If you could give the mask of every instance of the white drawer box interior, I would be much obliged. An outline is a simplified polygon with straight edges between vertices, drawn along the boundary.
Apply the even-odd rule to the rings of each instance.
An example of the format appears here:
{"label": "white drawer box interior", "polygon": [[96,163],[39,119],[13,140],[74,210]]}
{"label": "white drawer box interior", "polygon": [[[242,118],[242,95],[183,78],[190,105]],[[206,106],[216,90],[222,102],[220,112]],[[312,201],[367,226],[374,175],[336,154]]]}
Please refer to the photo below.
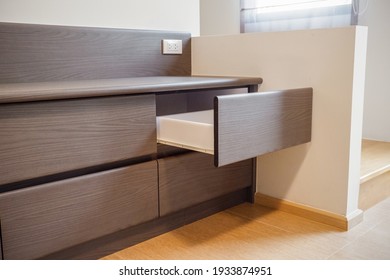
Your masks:
{"label": "white drawer box interior", "polygon": [[169,115],[157,117],[157,142],[160,143],[201,152],[210,154],[214,154],[214,110],[207,110],[205,111],[201,111]]}

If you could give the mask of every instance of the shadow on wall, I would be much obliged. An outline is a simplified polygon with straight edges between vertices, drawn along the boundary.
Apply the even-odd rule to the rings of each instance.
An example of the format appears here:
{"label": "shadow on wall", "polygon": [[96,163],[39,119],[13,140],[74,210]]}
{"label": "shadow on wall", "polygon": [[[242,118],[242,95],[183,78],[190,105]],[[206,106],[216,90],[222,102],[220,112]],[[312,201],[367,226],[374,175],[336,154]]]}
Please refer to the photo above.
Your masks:
{"label": "shadow on wall", "polygon": [[[300,169],[304,166],[305,161],[309,153],[310,149],[313,144],[311,142],[309,143],[303,144],[285,149],[284,150],[271,153],[260,156],[257,161],[257,167],[261,172],[269,175],[273,175],[274,180],[270,181],[265,181],[261,175],[257,174],[257,191],[261,193],[266,195],[270,195],[270,194],[264,193],[262,187],[263,185],[267,185],[267,188],[271,188],[276,189],[280,198],[288,197],[287,195],[289,192],[290,184],[283,184],[280,180],[291,182],[292,185],[296,180],[297,175],[300,173]],[[285,172],[282,174],[271,174],[275,172],[274,171],[267,162],[267,159],[277,160],[279,165]],[[277,159],[281,156],[284,158],[280,160]],[[306,196],[310,196],[309,192]],[[275,194],[271,194],[273,196]]]}

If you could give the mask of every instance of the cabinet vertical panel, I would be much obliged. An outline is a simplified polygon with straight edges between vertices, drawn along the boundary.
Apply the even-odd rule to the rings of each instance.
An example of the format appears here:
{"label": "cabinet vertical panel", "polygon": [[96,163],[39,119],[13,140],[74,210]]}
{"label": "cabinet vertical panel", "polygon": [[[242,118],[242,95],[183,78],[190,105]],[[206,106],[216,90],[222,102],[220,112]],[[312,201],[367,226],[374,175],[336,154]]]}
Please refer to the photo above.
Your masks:
{"label": "cabinet vertical panel", "polygon": [[[184,76],[191,75],[191,34],[180,32],[141,30],[129,29],[88,27],[11,23],[2,22],[0,26],[0,83],[14,83],[83,80],[154,76]],[[161,54],[161,39],[174,39],[183,40],[183,53],[178,56]]]}
{"label": "cabinet vertical panel", "polygon": [[34,259],[129,227],[138,224],[154,219],[158,217],[158,200],[157,165],[156,160],[146,163],[56,182],[6,193],[0,194],[0,216],[2,228],[3,259]]}
{"label": "cabinet vertical panel", "polygon": [[0,260],[3,260],[2,243],[1,236],[1,219],[0,221]]}
{"label": "cabinet vertical panel", "polygon": [[158,160],[159,172],[160,215],[162,216],[197,204],[252,185],[252,160],[243,161],[220,168],[216,168],[213,163],[213,156],[197,153],[191,153],[178,156],[160,159]]}
{"label": "cabinet vertical panel", "polygon": [[146,95],[142,96],[127,96],[38,102],[34,102],[0,105],[0,185],[29,179],[123,160],[156,153],[155,104],[154,95]]}

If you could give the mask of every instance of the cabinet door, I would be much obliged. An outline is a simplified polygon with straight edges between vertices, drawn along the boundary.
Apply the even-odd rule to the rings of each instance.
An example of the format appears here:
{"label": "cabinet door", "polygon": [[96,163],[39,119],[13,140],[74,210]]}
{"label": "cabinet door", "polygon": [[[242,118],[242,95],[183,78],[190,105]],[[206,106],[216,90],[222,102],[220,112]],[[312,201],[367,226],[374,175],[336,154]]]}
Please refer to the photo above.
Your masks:
{"label": "cabinet door", "polygon": [[0,194],[0,213],[4,259],[35,259],[66,248],[157,218],[158,212],[157,162],[154,161],[127,167],[38,186]]}
{"label": "cabinet door", "polygon": [[148,155],[156,153],[155,99],[154,95],[145,95],[141,96],[127,96],[68,100],[5,104],[0,104],[0,185],[69,171],[76,170]]}
{"label": "cabinet door", "polygon": [[218,168],[213,165],[213,157],[209,155],[198,153],[187,154],[160,159],[158,160],[159,170],[159,180],[160,214],[162,216],[229,193],[238,190],[252,186],[253,172],[252,160],[243,161]]}
{"label": "cabinet door", "polygon": [[208,110],[162,116],[157,117],[157,138],[159,143],[188,149],[214,155],[215,166],[222,166],[261,155],[267,153],[311,141],[312,103],[312,89],[308,88],[268,92],[250,93],[216,96],[214,100],[214,110]]}

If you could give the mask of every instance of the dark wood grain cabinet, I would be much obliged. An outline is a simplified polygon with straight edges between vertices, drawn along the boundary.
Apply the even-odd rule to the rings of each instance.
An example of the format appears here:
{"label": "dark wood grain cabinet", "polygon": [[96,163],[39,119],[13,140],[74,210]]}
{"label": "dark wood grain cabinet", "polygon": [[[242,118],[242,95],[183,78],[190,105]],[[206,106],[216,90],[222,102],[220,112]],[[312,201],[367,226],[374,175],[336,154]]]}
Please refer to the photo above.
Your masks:
{"label": "dark wood grain cabinet", "polygon": [[[246,192],[249,201],[253,196],[254,186],[253,159],[243,161],[217,168],[213,164],[213,156],[163,145],[157,143],[156,124],[157,115],[162,112],[172,113],[194,111],[212,107],[215,96],[248,91],[248,87],[239,84],[233,88],[221,86],[197,89],[200,79],[185,78],[186,86],[171,84],[179,90],[132,94],[122,94],[111,96],[95,96],[78,98],[26,101],[26,95],[21,102],[0,102],[0,154],[2,158],[0,185],[0,208],[2,255],[3,259],[34,259],[54,256],[61,259],[61,253],[95,240],[99,240],[141,224],[164,222],[181,211],[187,211],[193,207],[210,207],[212,200],[227,206],[242,202],[242,191]],[[221,198],[237,193],[237,197],[229,196],[230,203]],[[185,100],[185,106],[177,102],[177,98]],[[222,207],[215,206],[216,211]]]}
{"label": "dark wood grain cabinet", "polygon": [[[211,202],[229,196],[229,205],[242,202],[242,193],[247,192],[247,201],[252,201],[255,189],[255,164],[253,158],[258,155],[310,141],[311,137],[312,89],[300,89],[251,94],[252,86],[238,83],[236,87],[218,85],[198,89],[201,80],[188,77],[172,84],[167,92],[154,85],[154,92],[121,94],[64,99],[42,100],[24,102],[26,97],[22,95],[20,102],[0,102],[0,154],[2,158],[0,184],[0,207],[2,254],[3,259],[34,259],[49,256],[61,257],[61,251],[66,251],[94,240],[99,240],[141,224],[164,222],[184,211],[199,206],[210,207]],[[213,143],[211,155],[179,143],[170,147],[164,144],[158,144],[161,125],[158,119],[168,117],[182,125],[172,127],[173,134],[202,141],[207,138]],[[195,121],[187,116],[209,111],[214,119],[208,123]],[[193,125],[202,127],[206,125],[208,130],[197,132]],[[135,79],[133,87],[138,87],[139,79]]]}

